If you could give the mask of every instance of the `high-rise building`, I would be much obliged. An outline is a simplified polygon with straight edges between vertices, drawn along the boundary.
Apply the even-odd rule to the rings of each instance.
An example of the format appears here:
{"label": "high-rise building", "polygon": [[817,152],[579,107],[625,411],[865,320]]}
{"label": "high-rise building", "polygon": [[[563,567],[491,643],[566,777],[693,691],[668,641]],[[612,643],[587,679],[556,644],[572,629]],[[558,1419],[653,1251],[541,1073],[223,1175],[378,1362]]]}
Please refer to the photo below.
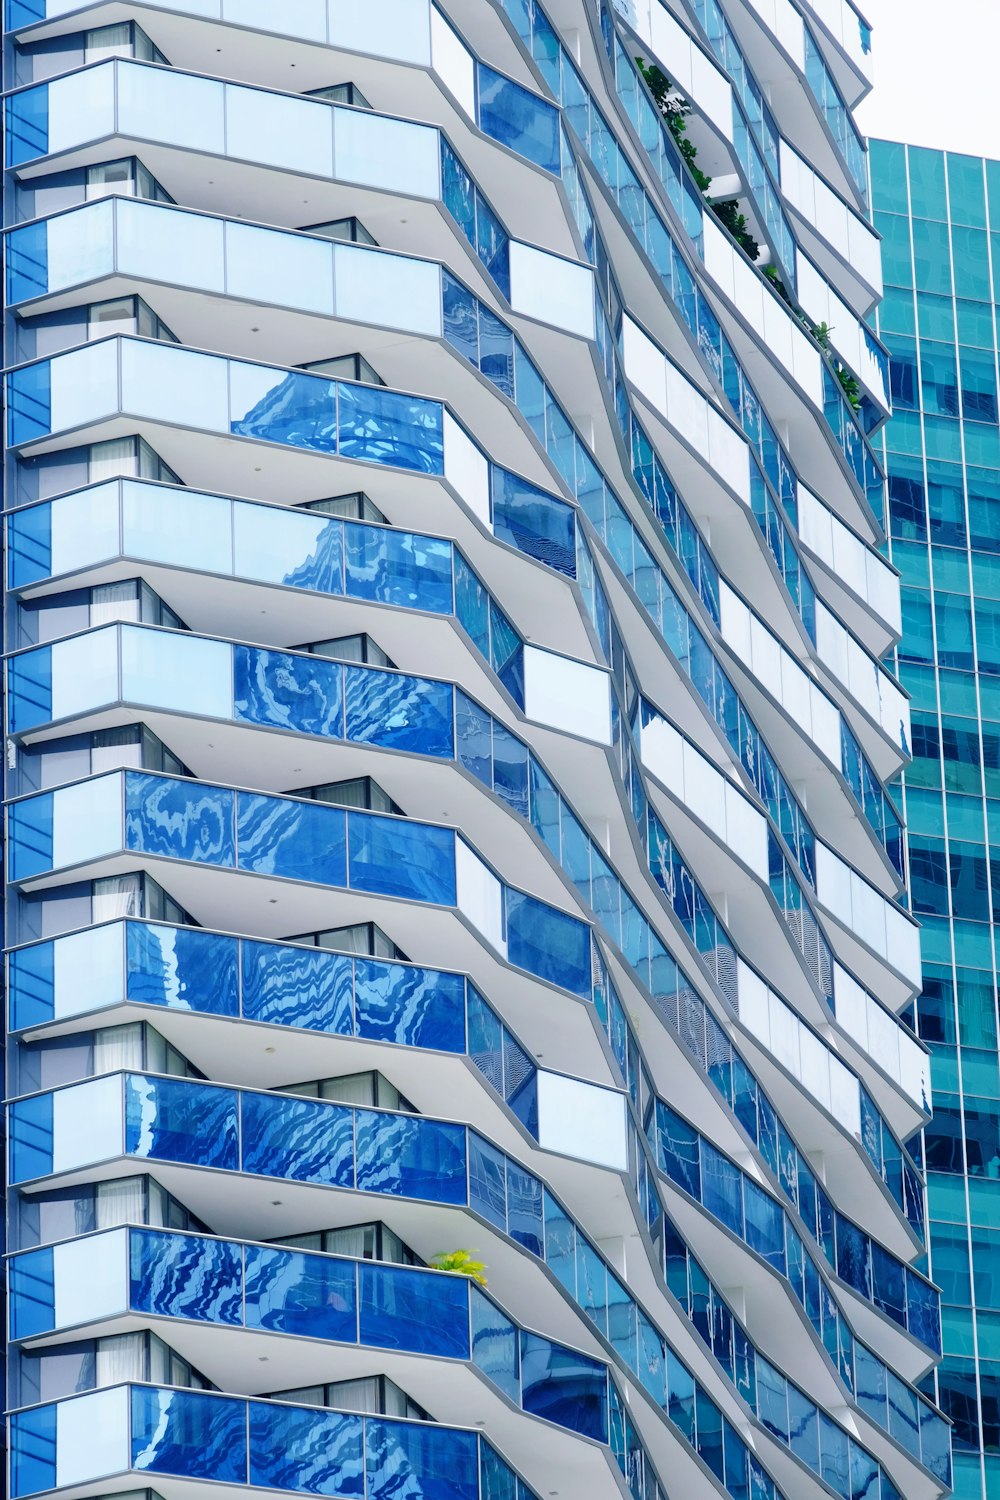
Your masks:
{"label": "high-rise building", "polygon": [[868,87],[869,32],[848,0],[545,0],[158,0],[157,5],[6,0],[7,860],[11,1496],[314,1494],[351,1500],[822,1500],[934,1500],[950,1482],[950,1428],[925,1390],[942,1342],[938,1292],[924,1273],[925,1184],[904,1144],[928,1119],[928,1053],[902,1018],[921,980],[918,928],[905,907],[903,822],[887,787],[910,751],[909,704],[883,660],[899,637],[899,580],[881,556],[884,478],[873,439],[888,410],[888,363],[869,323],[881,272],[853,106]]}
{"label": "high-rise building", "polygon": [[937,1373],[937,1399],[954,1424],[955,1492],[966,1500],[993,1500],[1000,1495],[1000,1066],[998,1050],[996,916],[1000,902],[1000,429],[998,425],[996,305],[1000,295],[1000,163],[886,142],[871,143],[873,218],[883,237],[885,296],[879,315],[882,337],[892,356],[894,416],[884,429],[889,493],[889,557],[901,573],[903,633],[898,650],[900,680],[912,696],[912,761],[905,774],[911,908],[923,924],[923,992],[915,1007],[919,1034],[930,1049],[934,1118],[924,1135],[929,1207],[929,1266],[943,1297],[944,1358]]}

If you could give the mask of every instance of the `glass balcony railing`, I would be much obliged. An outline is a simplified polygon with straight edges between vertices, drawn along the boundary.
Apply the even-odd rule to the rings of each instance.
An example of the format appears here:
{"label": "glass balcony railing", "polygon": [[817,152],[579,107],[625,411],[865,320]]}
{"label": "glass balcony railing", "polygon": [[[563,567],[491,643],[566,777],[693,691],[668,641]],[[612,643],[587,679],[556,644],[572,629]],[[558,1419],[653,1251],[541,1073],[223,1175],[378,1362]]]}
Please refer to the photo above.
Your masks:
{"label": "glass balcony railing", "polygon": [[[637,978],[681,1031],[677,996],[690,992],[686,1007],[708,1010],[582,822],[526,744],[452,683],[299,654],[233,644],[119,623],[89,633],[89,660],[101,664],[101,688],[89,705],[77,686],[77,649],[57,642],[13,655],[8,666],[8,725],[22,734],[63,717],[64,705],[72,700],[76,714],[98,709],[110,684],[117,700],[137,707],[198,713],[214,718],[456,761],[534,828],[604,930],[610,934]],[[738,953],[693,872],[650,807],[627,736],[621,740],[625,785],[650,867],[666,899],[729,1005],[738,1012]],[[918,1235],[924,1234],[922,1181],[865,1090],[856,1082],[865,1126],[860,1139],[873,1166]],[[755,1106],[722,1088],[718,1073],[713,1081],[778,1176],[772,1136],[778,1129],[805,1175],[806,1161],[755,1082]],[[832,955],[827,948],[828,1003],[833,1011]],[[763,1130],[760,1111],[766,1108],[771,1128]],[[799,917],[809,913],[800,895]],[[190,683],[202,684],[193,700]],[[815,941],[826,945],[817,926]]]}
{"label": "glass balcony railing", "polygon": [[[832,1487],[840,1488],[847,1470],[854,1471],[841,1434],[808,1396],[767,1360],[748,1338],[745,1328],[667,1216],[664,1220],[664,1259],[667,1284],[708,1348],[762,1423]],[[802,1279],[796,1274],[792,1286],[821,1338],[863,1413],[947,1488],[952,1482],[950,1425],[930,1402],[899,1378],[880,1357],[852,1336],[843,1323],[837,1329],[831,1302],[807,1255],[801,1257]],[[854,1462],[870,1484],[871,1464],[860,1458]]]}
{"label": "glass balcony railing", "polygon": [[[118,133],[178,146],[176,121],[179,110],[206,121],[206,127],[191,144],[200,150],[332,177],[335,139],[338,178],[440,199],[442,184],[440,136],[436,129],[311,100],[277,95],[119,58],[89,67],[86,111],[77,106],[74,127],[79,145],[105,134],[113,116]],[[531,0],[531,14],[508,2],[511,17],[527,44],[548,68],[564,113],[665,281],[665,285],[770,474],[775,469],[778,494],[783,493],[779,466],[790,467],[782,445],[660,216],[639,181],[536,0]],[[58,100],[66,78],[14,92],[7,100],[8,165],[15,166],[48,154],[50,93]],[[857,443],[842,451],[861,492],[870,490],[880,514],[885,479],[858,428]],[[575,175],[571,151],[556,110],[538,99],[556,125],[562,176]],[[843,410],[832,429],[838,443],[854,419],[842,397]],[[242,121],[240,129],[221,126],[231,96],[230,117]],[[536,116],[525,127],[529,134]]]}
{"label": "glass balcony railing", "polygon": [[780,164],[779,133],[764,95],[752,73],[734,33],[717,0],[691,0],[692,8],[714,54],[731,79],[749,125],[775,179],[780,182]]}
{"label": "glass balcony railing", "polygon": [[[77,417],[98,421],[120,411],[147,410],[151,400],[162,419],[206,431],[245,437],[448,478],[444,439],[446,411],[441,402],[370,386],[200,354],[173,346],[121,337],[92,343],[77,351],[16,368],[7,375],[9,442],[15,447],[53,433],[64,381],[87,385],[87,409]],[[533,367],[514,350],[514,395],[550,456],[670,647],[730,739],[742,724],[756,747],[763,742],[710,645],[647,548],[628,513]],[[578,534],[571,507],[484,461],[494,507],[499,493],[501,515],[508,506],[510,539],[523,550],[552,566],[553,545]],[[775,790],[770,772],[763,776],[756,753],[742,762],[764,789]],[[891,858],[899,822],[879,828]],[[468,484],[467,465],[452,476],[459,489]],[[857,743],[846,726],[844,747]],[[784,785],[773,756],[767,762]]]}
{"label": "glass balcony railing", "polygon": [[[465,293],[454,297],[451,316],[460,343],[482,370],[519,408],[647,610],[702,641],[716,676],[724,675],[712,647],[654,559],[618,497],[593,461],[552,393],[520,344],[478,300]],[[719,574],[716,564],[633,411],[609,346],[615,374],[611,392],[636,482],[713,622],[719,623]],[[839,708],[835,710],[842,726],[842,773],[898,875],[903,873],[901,824]],[[752,509],[763,536],[780,561],[783,579],[807,629],[815,629],[813,589],[762,481],[752,487]],[[783,804],[797,801],[745,709],[740,716],[759,743],[752,754],[740,757],[777,822]],[[694,655],[660,627],[678,663],[690,671]],[[714,690],[699,695],[717,711],[721,700]],[[445,324],[448,335],[449,301],[446,294]],[[489,321],[485,337],[480,328],[483,317]]]}
{"label": "glass balcony railing", "polygon": [[[224,572],[406,607],[456,608],[471,637],[520,702],[521,640],[451,543],[395,530],[124,480],[16,511],[7,521],[12,585],[25,586],[51,574],[54,546],[70,571],[118,554]],[[642,983],[664,997],[678,994],[678,980],[664,988],[668,959],[661,943],[624,889],[612,909],[604,895],[595,903],[594,893],[612,879],[605,860],[522,742],[461,693],[453,703],[450,685],[238,646],[231,667],[212,671],[206,658],[232,650],[224,644],[128,630],[128,681],[114,668],[120,694],[134,702],[177,707],[169,683],[218,682],[202,706],[213,715],[315,734],[345,736],[453,759],[460,744],[463,764],[522,816],[527,816],[614,939],[636,932],[643,952],[626,953]],[[660,868],[661,838],[649,840],[646,801],[627,737],[616,734],[625,785],[654,873],[730,1001],[734,955],[704,899],[697,900],[710,922],[687,909],[688,875],[666,886]],[[10,666],[9,725],[18,734],[63,716],[66,692],[75,693],[75,672],[65,679],[57,646],[16,655]],[[772,837],[772,889],[804,954],[818,957],[817,986],[833,1009],[833,959],[787,861]],[[918,1230],[922,1195],[885,1168],[886,1154],[880,1150],[876,1166]],[[796,804],[785,798],[779,805],[782,829],[802,868],[812,872],[813,856],[800,845],[809,825],[788,822]],[[381,731],[364,705],[375,691],[394,694],[393,730]],[[610,660],[621,650],[614,630],[604,645]],[[715,957],[724,949],[732,955],[723,978]],[[547,798],[562,808],[554,821],[544,814]],[[596,577],[587,597],[604,598]],[[95,636],[115,653],[112,633]],[[231,685],[234,671],[241,686],[236,703]],[[581,869],[580,852],[589,850],[589,869]],[[342,705],[349,688],[351,708],[344,720]],[[864,1139],[877,1145],[883,1134],[866,1132]]]}
{"label": "glass balcony railing", "polygon": [[[94,1317],[137,1315],[238,1327],[465,1362],[522,1411],[604,1444],[609,1441],[609,1387],[614,1377],[603,1362],[517,1325],[495,1300],[466,1278],[433,1271],[182,1233],[127,1227],[61,1243],[58,1266],[51,1247],[15,1255],[9,1267],[11,1334],[15,1340],[38,1339],[64,1330],[57,1311],[70,1279],[79,1285],[99,1263],[103,1268],[102,1296],[94,1304]],[[859,1471],[865,1478],[865,1491],[886,1500],[896,1493],[880,1464],[745,1341],[731,1377],[765,1426],[846,1500],[852,1500]],[[667,1254],[672,1288],[679,1290],[680,1257],[687,1255],[683,1303],[691,1313],[690,1282],[700,1269],[674,1230],[669,1229]],[[948,1429],[927,1406],[923,1434],[928,1447]],[[948,1451],[927,1454],[946,1484]],[[88,1322],[86,1289],[78,1297],[77,1322]],[[798,1420],[777,1421],[781,1404]],[[919,1425],[913,1421],[917,1452],[920,1458]],[[896,1379],[899,1399],[909,1391]],[[717,1333],[720,1343],[725,1323],[720,1316]]]}
{"label": "glass balcony railing", "polygon": [[[669,1180],[705,1207],[782,1276],[803,1287],[797,1294],[804,1307],[808,1305],[803,1281],[803,1243],[780,1203],[669,1106],[660,1100],[648,1124],[648,1135],[655,1144],[658,1163]],[[780,1164],[794,1194],[800,1216],[837,1275],[853,1292],[936,1354],[941,1354],[940,1295],[928,1280],[880,1246],[856,1224],[838,1212],[811,1172],[799,1180],[794,1156]],[[838,1359],[839,1316],[818,1328],[835,1363]],[[810,1292],[818,1284],[818,1275],[812,1263]]]}
{"label": "glass balcony railing", "polygon": [[[12,951],[9,962],[9,1024],[13,1030],[32,1028],[117,1002],[150,1005],[468,1055],[494,1090],[534,1134],[535,1067],[467,976],[404,964],[146,922],[113,923]],[[785,1226],[790,1283],[855,1401],[918,1460],[938,1474],[949,1451],[947,1427],[937,1414],[854,1335],[829,1294],[812,1257],[789,1223]],[[749,1091],[737,1096],[742,1120],[756,1113],[783,1164],[782,1181],[794,1180],[800,1198],[808,1181],[824,1201],[819,1215],[828,1223],[833,1209],[801,1159],[797,1161],[782,1129],[710,1014],[703,1019],[718,1036],[707,1044],[717,1087],[728,1055],[730,1077]],[[726,1313],[710,1320],[713,1352],[742,1393],[753,1395],[753,1361],[761,1357]],[[604,975],[601,996],[613,1049],[628,1077],[628,1022],[617,994]],[[678,1265],[689,1265],[692,1287],[706,1283],[689,1248],[665,1217],[666,1278],[678,1296]],[[652,1096],[652,1084],[633,1082],[637,1109]],[[86,988],[55,978],[84,971],[88,977]],[[649,1216],[655,1232],[662,1212],[658,1200]],[[701,1200],[709,1212],[717,1212],[710,1192]],[[700,1313],[689,1313],[704,1335]],[[887,1391],[888,1415],[878,1393]]]}
{"label": "glass balcony railing", "polygon": [[[98,1265],[121,1301],[114,1313],[240,1328],[466,1362],[520,1410],[603,1444],[609,1443],[608,1365],[516,1324],[489,1295],[467,1277],[430,1269],[354,1260],[273,1246],[134,1227],[112,1230],[87,1239],[61,1242],[58,1270],[51,1247],[27,1251],[12,1261],[10,1288],[11,1337],[19,1342],[63,1331],[57,1303],[72,1285],[80,1291],[79,1322],[88,1322],[86,1281],[96,1286]],[[94,1301],[92,1318],[108,1316],[109,1302]]]}
{"label": "glass balcony railing", "polygon": [[539,1500],[480,1433],[431,1423],[412,1422],[190,1390],[134,1384],[106,1388],[94,1397],[85,1396],[23,1410],[11,1416],[11,1493],[15,1500],[59,1486],[67,1475],[90,1475],[92,1467],[92,1420],[99,1424],[108,1450],[121,1455],[116,1475],[133,1473],[141,1483],[157,1475],[288,1493],[334,1494],[356,1500],[398,1500],[402,1474],[413,1500],[428,1500],[440,1494],[441,1475],[448,1474],[451,1500]]}
{"label": "glass balcony railing", "polygon": [[[732,1425],[630,1295],[606,1261],[540,1180],[467,1127],[449,1122],[171,1078],[127,1073],[108,1076],[62,1090],[57,1114],[52,1093],[29,1096],[11,1105],[10,1176],[15,1186],[52,1174],[57,1159],[62,1171],[82,1170],[91,1151],[190,1166],[467,1207],[545,1264],[663,1412],[667,1414],[736,1500],[745,1500],[747,1489],[761,1500],[782,1500],[781,1494]],[[616,1389],[609,1381],[611,1446],[637,1500],[646,1500],[642,1461],[635,1481],[616,1445]],[[880,1500],[900,1500],[884,1474]],[[635,1433],[624,1449],[643,1453]]]}
{"label": "glass balcony railing", "polygon": [[812,34],[810,27],[803,21],[802,26],[804,39],[806,79],[862,202],[867,204],[868,192],[867,150],[833,76]]}
{"label": "glass balcony railing", "polygon": [[[8,514],[8,587],[15,589],[120,556],[211,574],[455,618],[517,704],[524,709],[523,639],[452,540],[374,524],[136,480],[118,479]],[[493,504],[496,534],[538,535],[549,530],[546,497],[494,469]],[[51,714],[45,667],[37,691],[30,690],[11,714],[24,730],[34,713]]]}
{"label": "glass balcony railing", "polygon": [[[696,190],[690,175],[681,171],[679,153],[666,124],[642,84],[636,64],[623,45],[613,25],[608,0],[600,0],[602,31],[615,77],[618,96],[675,208],[677,193],[669,190],[676,176],[681,176],[686,197],[697,203],[696,220],[691,213],[680,215],[693,240],[701,233],[705,199]],[[761,151],[763,113],[758,107],[755,118],[756,130],[744,114],[744,95],[734,91],[733,110],[733,140],[753,199],[770,239],[772,250],[793,289],[796,283],[796,247],[792,231],[782,207],[779,194],[772,182]],[[776,136],[765,137],[774,154],[768,154],[768,164],[776,180],[780,180]],[[744,71],[743,81],[749,88],[749,81]],[[774,126],[768,110],[768,124]]]}
{"label": "glass balcony railing", "polygon": [[[720,385],[777,492],[783,499],[787,488],[794,494],[798,482],[794,469],[742,366],[696,282],[660,212],[641,183],[574,62],[537,0],[501,0],[503,8],[562,108],[565,120],[577,134],[593,166],[653,265],[666,292],[695,341],[709,371]],[[842,395],[842,419],[854,428],[858,444],[844,447],[841,420],[830,428],[857,486],[877,516],[883,515],[884,475]],[[703,257],[703,231],[691,241],[698,256]],[[567,180],[566,152],[573,153],[567,139],[564,149],[563,180]]]}
{"label": "glass balcony railing", "polygon": [[[513,964],[586,998],[591,994],[590,928],[584,922],[498,880],[454,829],[394,816],[349,810],[320,802],[245,791],[143,772],[126,770],[24,798],[9,807],[9,878],[18,883],[52,871],[68,861],[73,864],[105,857],[113,850],[297,882],[342,888],[460,910],[463,906],[487,942]],[[488,894],[472,901],[468,882],[485,883]],[[368,709],[382,724],[385,708],[369,703]]]}
{"label": "glass balcony railing", "polygon": [[[537,1067],[468,975],[400,962],[352,955],[311,946],[240,938],[205,930],[130,920],[92,927],[80,933],[14,949],[10,955],[9,1026],[14,1031],[46,1024],[61,1016],[115,1003],[145,1005],[466,1056],[536,1141],[538,1137]],[[87,987],[66,995],[56,979],[56,963],[73,952],[86,953]]]}
{"label": "glass balcony railing", "polygon": [[[336,246],[305,237],[185,213],[175,208],[122,200],[90,205],[74,212],[87,218],[88,230],[80,229],[91,250],[83,268],[75,236],[67,241],[68,220],[59,217],[63,232],[56,236],[49,219],[13,231],[9,238],[9,290],[13,299],[65,287],[67,280],[100,275],[102,254],[109,274],[112,264],[127,263],[139,274],[159,275],[166,256],[172,277],[196,286],[221,283],[237,295],[253,282],[257,265],[265,259],[280,283],[296,289],[288,300],[303,309],[371,320],[430,334],[443,330],[447,340],[521,410],[572,490],[577,474],[566,474],[565,449],[575,438],[569,421],[518,340],[484,305],[450,275],[446,275],[442,311],[437,269],[428,263],[370,251],[361,308],[353,305],[350,288],[357,288],[357,274],[335,275],[334,257],[366,255],[356,247]],[[719,571],[637,419],[626,392],[612,339],[605,337],[605,359],[612,405],[619,418],[634,477],[713,621],[719,622]],[[809,635],[815,636],[815,596],[786,525],[769,492],[758,455],[751,470],[752,512]],[[546,536],[530,537],[518,517],[516,544],[558,567],[571,567],[566,523],[553,501]],[[511,535],[512,512],[498,509],[495,523],[500,535]],[[854,784],[867,816],[873,800]],[[289,262],[284,275],[279,274],[280,246]],[[466,231],[475,232],[479,213],[473,212]],[[538,524],[541,502],[536,494],[533,522]],[[345,287],[334,299],[333,286]],[[432,455],[430,472],[438,472]]]}

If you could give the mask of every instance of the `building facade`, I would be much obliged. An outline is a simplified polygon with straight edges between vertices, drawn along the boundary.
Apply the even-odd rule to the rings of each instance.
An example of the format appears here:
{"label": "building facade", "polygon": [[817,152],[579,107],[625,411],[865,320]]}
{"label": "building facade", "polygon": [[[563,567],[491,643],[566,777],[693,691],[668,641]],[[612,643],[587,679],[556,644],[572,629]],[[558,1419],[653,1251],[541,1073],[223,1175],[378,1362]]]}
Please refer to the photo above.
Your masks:
{"label": "building facade", "polygon": [[997,1036],[995,922],[1000,893],[1000,434],[998,426],[996,309],[1000,272],[1000,163],[884,142],[871,143],[874,222],[883,236],[885,299],[878,315],[883,339],[892,354],[894,417],[884,430],[890,518],[888,555],[901,573],[903,633],[898,653],[900,679],[912,696],[912,763],[905,771],[903,797],[909,828],[909,890],[923,929],[924,989],[916,1008],[918,1032],[931,1051],[934,1117],[923,1138],[928,1179],[930,1271],[944,1298],[944,1358],[937,1374],[937,1399],[954,1424],[955,1493],[974,1498],[1000,1496],[1000,1291],[997,1243],[1000,1203],[1000,1082]]}
{"label": "building facade", "polygon": [[884,661],[900,635],[899,580],[880,554],[885,487],[876,434],[889,409],[888,357],[869,325],[882,280],[854,105],[868,88],[870,34],[849,1],[655,0],[292,0],[163,0],[155,6],[7,0],[5,45],[9,1493],[189,1497],[262,1491],[377,1500],[710,1500],[935,1500],[951,1483],[950,1428],[929,1393],[942,1335],[939,1292],[925,1274],[925,1186],[906,1142],[929,1119],[929,1054],[904,1019],[922,977],[917,925],[907,910],[903,821],[888,787],[911,750],[910,705]]}

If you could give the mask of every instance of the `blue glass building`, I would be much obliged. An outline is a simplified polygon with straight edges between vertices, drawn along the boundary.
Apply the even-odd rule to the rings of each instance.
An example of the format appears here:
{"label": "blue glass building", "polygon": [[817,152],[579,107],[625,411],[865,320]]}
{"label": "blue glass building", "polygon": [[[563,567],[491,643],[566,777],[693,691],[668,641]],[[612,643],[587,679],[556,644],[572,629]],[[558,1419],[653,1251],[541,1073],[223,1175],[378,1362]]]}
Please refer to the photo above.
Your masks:
{"label": "blue glass building", "polygon": [[903,794],[909,828],[909,880],[912,905],[923,926],[924,982],[916,1010],[919,1035],[931,1049],[934,1120],[924,1133],[930,1224],[929,1269],[943,1292],[944,1358],[937,1373],[937,1397],[954,1425],[955,1493],[977,1499],[1000,1495],[1000,1080],[996,1012],[995,914],[1000,896],[1000,431],[998,427],[996,307],[1000,273],[1000,162],[874,141],[871,154],[873,208],[883,238],[885,290],[879,325],[892,357],[894,415],[885,432],[890,508],[889,555],[901,573],[904,629],[898,652],[900,679],[912,695],[913,756]]}
{"label": "blue glass building", "polygon": [[849,0],[550,0],[295,0],[7,1],[5,18],[8,1447],[11,1497],[323,1495],[348,1500],[822,1500],[935,1500],[951,1483],[950,1429],[931,1394],[943,1337],[939,1293],[926,1273],[925,1179],[906,1143],[929,1119],[929,1053],[905,1020],[922,976],[917,926],[908,909],[903,817],[891,791],[913,744],[909,704],[886,663],[901,631],[898,576],[882,557],[889,360],[871,325],[882,275],[854,106],[869,88],[870,32]]}

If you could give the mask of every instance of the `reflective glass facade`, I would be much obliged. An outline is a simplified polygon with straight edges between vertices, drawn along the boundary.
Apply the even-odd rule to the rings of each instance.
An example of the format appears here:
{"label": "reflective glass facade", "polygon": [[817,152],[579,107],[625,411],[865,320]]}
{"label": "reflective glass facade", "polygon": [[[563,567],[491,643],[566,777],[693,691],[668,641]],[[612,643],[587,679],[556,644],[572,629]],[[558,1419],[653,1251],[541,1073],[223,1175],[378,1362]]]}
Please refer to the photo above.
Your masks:
{"label": "reflective glass facade", "polygon": [[927,1268],[924,1163],[908,1146],[930,1117],[930,1054],[907,1020],[922,973],[897,780],[915,735],[891,659],[901,626],[898,578],[883,556],[889,359],[872,321],[882,282],[855,106],[869,87],[869,29],[848,0],[753,15],[736,0],[615,0],[366,0],[166,0],[155,8],[5,0],[5,758],[9,1495],[201,1499],[210,1488],[358,1500],[936,1500],[952,1483],[951,1434],[932,1377],[949,1329]]}
{"label": "reflective glass facade", "polygon": [[923,924],[924,979],[915,1014],[920,1036],[931,1049],[934,1119],[923,1135],[928,1185],[930,1271],[943,1293],[944,1358],[937,1373],[937,1397],[954,1424],[955,1493],[979,1499],[1000,1494],[1000,1253],[996,1231],[1000,1212],[1000,1087],[998,1083],[996,914],[1000,893],[1000,432],[998,425],[996,308],[1000,267],[1000,163],[883,142],[873,142],[871,156],[874,219],[884,238],[885,299],[880,310],[880,332],[892,356],[894,417],[885,429],[890,508],[889,556],[901,572],[904,630],[898,653],[900,679],[912,695],[913,761],[904,776],[912,908]]}

